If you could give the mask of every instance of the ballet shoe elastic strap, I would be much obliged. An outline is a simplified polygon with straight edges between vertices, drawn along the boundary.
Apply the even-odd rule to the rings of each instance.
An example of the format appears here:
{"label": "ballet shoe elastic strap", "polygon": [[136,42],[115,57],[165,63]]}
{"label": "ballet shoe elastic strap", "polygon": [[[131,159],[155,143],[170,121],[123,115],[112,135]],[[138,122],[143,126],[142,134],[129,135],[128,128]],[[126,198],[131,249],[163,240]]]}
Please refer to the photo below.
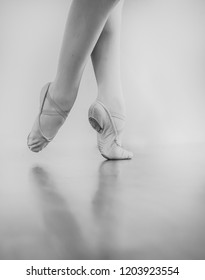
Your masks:
{"label": "ballet shoe elastic strap", "polygon": [[[43,99],[42,105],[41,107],[40,114],[49,115],[61,115],[65,120],[67,117],[68,113],[62,110],[58,104],[52,99],[49,93],[49,91],[50,83],[49,83]],[[56,112],[48,110],[44,110],[44,104],[46,99],[46,97],[52,107],[55,108]]]}
{"label": "ballet shoe elastic strap", "polygon": [[119,119],[125,121],[126,117],[125,119],[125,116],[115,112],[111,112],[111,116]]}
{"label": "ballet shoe elastic strap", "polygon": [[50,103],[52,107],[54,107],[58,114],[61,115],[65,120],[67,117],[68,113],[62,110],[58,104],[52,99],[48,91],[47,95],[47,99]]}
{"label": "ballet shoe elastic strap", "polygon": [[[49,142],[55,137],[50,138],[46,137],[43,132],[41,128],[40,119],[41,114],[46,115],[52,115],[54,116],[59,115],[63,117],[65,120],[67,117],[68,113],[62,110],[59,106],[51,97],[49,93],[50,82],[47,87],[46,91],[44,95],[43,100],[40,111],[38,120],[39,124],[39,128],[40,132],[41,133],[43,138]],[[56,112],[48,110],[43,110],[44,106],[46,97],[52,107],[55,108]]]}

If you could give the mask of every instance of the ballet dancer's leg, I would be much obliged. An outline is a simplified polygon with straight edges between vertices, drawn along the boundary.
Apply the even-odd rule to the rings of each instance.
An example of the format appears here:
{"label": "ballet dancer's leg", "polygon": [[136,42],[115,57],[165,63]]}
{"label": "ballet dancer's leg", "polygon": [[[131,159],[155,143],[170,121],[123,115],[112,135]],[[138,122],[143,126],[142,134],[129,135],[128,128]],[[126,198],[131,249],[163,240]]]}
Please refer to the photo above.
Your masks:
{"label": "ballet dancer's leg", "polygon": [[122,13],[122,9],[124,2],[123,0],[115,7],[108,19],[102,32],[92,53],[92,59],[93,65],[98,87],[98,95],[97,99],[103,103],[112,111],[125,115],[125,106],[124,102],[122,86],[121,81],[120,58],[121,20]]}
{"label": "ballet dancer's leg", "polygon": [[120,45],[121,23],[121,18],[123,3],[125,1],[121,1],[112,12],[108,19],[102,32],[92,53],[92,59],[93,65],[98,87],[98,92],[97,101],[92,104],[89,110],[89,120],[94,129],[98,131],[98,148],[103,156],[108,159],[129,159],[133,157],[132,153],[121,147],[121,142],[122,134],[125,123],[125,107],[121,82],[120,59]]}
{"label": "ballet dancer's leg", "polygon": [[[67,114],[71,109],[75,101],[77,94],[79,85],[84,68],[89,57],[98,39],[109,16],[111,11],[120,0],[73,0],[71,4],[70,10],[67,21],[62,45],[56,77],[53,83],[43,89],[44,102],[42,101],[42,112],[36,120],[28,139],[28,146],[32,151],[37,152],[44,148],[57,132],[64,121]],[[56,113],[57,110],[60,114]],[[46,98],[47,96],[51,98]]]}

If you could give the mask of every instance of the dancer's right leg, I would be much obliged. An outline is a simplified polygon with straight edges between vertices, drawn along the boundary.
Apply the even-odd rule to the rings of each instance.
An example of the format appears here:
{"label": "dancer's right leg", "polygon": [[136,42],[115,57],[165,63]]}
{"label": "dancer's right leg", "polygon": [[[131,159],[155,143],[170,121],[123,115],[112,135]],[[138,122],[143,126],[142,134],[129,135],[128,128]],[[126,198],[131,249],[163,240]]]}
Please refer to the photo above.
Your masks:
{"label": "dancer's right leg", "polygon": [[[77,94],[79,85],[83,71],[87,61],[90,56],[112,9],[120,0],[73,0],[70,9],[66,25],[59,61],[57,73],[54,82],[50,84],[48,91],[51,98],[57,105],[66,114],[70,111],[75,101]],[[31,150],[35,152],[38,152],[48,144],[47,138],[51,139],[55,135],[65,119],[60,115],[56,115],[56,108],[46,97],[44,105],[42,102],[42,113],[36,121],[28,138],[28,145]],[[45,115],[48,111],[50,113],[55,115]],[[44,115],[44,109],[46,112]]]}
{"label": "dancer's right leg", "polygon": [[93,65],[98,87],[98,94],[97,99],[91,106],[89,110],[89,120],[92,126],[97,132],[97,141],[100,152],[106,159],[131,159],[134,155],[122,147],[122,134],[125,123],[125,109],[123,93],[121,82],[120,57],[121,57],[120,39],[121,29],[121,20],[123,4],[123,0],[121,1],[112,12],[107,21],[95,47],[92,53],[92,59]]}

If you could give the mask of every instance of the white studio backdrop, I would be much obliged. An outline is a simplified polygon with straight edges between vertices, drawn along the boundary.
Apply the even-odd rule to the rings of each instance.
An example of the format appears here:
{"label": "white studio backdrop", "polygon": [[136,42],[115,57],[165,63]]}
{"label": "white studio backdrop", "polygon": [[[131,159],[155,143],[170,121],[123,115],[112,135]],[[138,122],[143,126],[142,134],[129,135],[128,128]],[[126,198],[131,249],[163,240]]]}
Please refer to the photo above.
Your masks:
{"label": "white studio backdrop", "polygon": [[[205,2],[201,0],[125,0],[123,15],[122,36],[122,77],[127,109],[127,124],[124,137],[125,142],[129,145],[138,147],[150,145],[184,143],[197,143],[205,141],[205,98],[204,94],[205,86],[205,35]],[[1,81],[0,86],[1,96],[0,109],[1,139],[8,145],[26,145],[26,137],[37,114],[39,106],[39,96],[40,90],[44,83],[51,81],[55,76],[59,53],[70,1],[44,0],[39,1],[29,0],[0,0],[0,34],[1,38],[0,51],[0,73]],[[83,77],[77,101],[65,125],[56,141],[72,141],[79,145],[80,138],[84,137],[84,141],[95,143],[95,138],[87,120],[87,111],[91,102],[95,99],[97,88],[90,60]]]}

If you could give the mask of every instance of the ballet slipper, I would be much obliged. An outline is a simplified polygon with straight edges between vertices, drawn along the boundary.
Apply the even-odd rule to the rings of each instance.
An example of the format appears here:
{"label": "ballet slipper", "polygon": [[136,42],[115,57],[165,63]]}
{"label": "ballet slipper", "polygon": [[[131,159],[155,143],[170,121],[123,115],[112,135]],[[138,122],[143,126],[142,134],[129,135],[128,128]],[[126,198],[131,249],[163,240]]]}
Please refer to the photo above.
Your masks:
{"label": "ballet slipper", "polygon": [[124,149],[121,145],[121,136],[125,121],[125,117],[119,114],[109,111],[104,104],[97,100],[90,106],[88,114],[89,121],[91,125],[97,132],[97,138],[98,148],[102,156],[107,159],[112,160],[117,160],[130,159],[133,157],[133,153]]}
{"label": "ballet slipper", "polygon": [[[67,117],[68,113],[68,112],[62,110],[55,102],[51,97],[49,93],[49,88],[51,83],[47,83],[42,89],[41,91],[40,98],[40,110],[36,120],[30,133],[28,136],[27,140],[27,144],[30,150],[34,152],[38,152],[40,151],[47,146],[49,142],[51,142],[57,133],[59,129],[64,122]],[[42,131],[41,122],[41,116],[44,115],[54,117],[53,122],[57,127],[56,132],[52,137],[49,137],[44,134],[46,133]],[[52,109],[51,110],[47,109],[48,110],[44,109],[44,105],[46,100],[48,101]],[[31,138],[31,133],[33,133],[33,135]]]}

